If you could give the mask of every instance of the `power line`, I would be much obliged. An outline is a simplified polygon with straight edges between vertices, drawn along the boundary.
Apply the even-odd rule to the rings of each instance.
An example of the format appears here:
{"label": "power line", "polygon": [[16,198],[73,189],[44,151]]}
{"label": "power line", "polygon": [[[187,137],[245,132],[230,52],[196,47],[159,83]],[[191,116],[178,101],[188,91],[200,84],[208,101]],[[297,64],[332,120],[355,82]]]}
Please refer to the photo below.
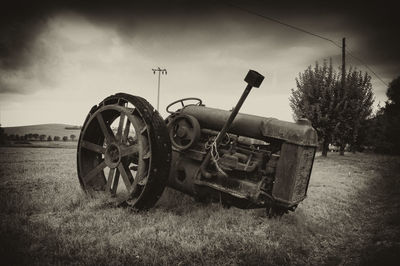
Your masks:
{"label": "power line", "polygon": [[[273,18],[253,11],[233,4],[229,2],[224,2],[228,5],[241,10],[250,14],[263,18],[282,25],[293,29],[310,35],[318,38],[322,39],[331,43],[337,47],[342,49],[342,46],[336,42],[329,38],[320,35],[290,24],[281,21]],[[377,73],[362,60],[354,55],[346,48],[345,49],[349,55],[355,59],[367,68],[370,72],[374,74],[376,78],[380,80],[385,86],[389,85],[385,82],[383,80]]]}
{"label": "power line", "polygon": [[235,5],[231,3],[227,2],[226,4],[256,16],[266,19],[285,26],[296,30],[319,38],[330,42],[336,46],[340,48],[342,48],[341,45],[340,45],[334,41],[328,38],[311,32],[296,26],[294,26],[278,20],[265,15],[260,14],[251,10]]}
{"label": "power line", "polygon": [[364,61],[354,55],[346,48],[346,52],[352,57],[357,60],[357,61],[363,65],[379,79],[384,85],[388,87],[388,84],[384,81],[383,80],[379,75],[374,72],[372,68],[367,65]]}

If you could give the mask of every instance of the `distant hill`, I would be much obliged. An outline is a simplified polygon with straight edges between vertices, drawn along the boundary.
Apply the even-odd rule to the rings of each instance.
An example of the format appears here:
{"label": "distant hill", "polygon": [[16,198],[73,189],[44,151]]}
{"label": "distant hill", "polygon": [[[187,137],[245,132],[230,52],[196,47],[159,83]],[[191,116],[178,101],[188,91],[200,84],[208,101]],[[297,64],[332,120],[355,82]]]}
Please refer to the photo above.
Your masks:
{"label": "distant hill", "polygon": [[50,136],[54,137],[55,136],[60,136],[61,138],[64,136],[69,136],[73,133],[78,139],[80,132],[80,128],[79,126],[64,124],[40,124],[38,125],[21,126],[15,127],[4,127],[5,134],[9,135],[14,134],[14,135],[18,134],[18,135],[22,136],[29,133]]}

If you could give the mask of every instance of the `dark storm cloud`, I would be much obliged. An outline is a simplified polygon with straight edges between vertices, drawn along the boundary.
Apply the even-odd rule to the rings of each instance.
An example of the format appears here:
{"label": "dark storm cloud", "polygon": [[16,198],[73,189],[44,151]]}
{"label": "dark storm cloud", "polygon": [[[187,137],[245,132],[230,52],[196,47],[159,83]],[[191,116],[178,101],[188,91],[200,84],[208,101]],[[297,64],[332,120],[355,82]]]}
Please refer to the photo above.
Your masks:
{"label": "dark storm cloud", "polygon": [[382,2],[377,2],[373,3],[366,3],[348,10],[345,13],[348,23],[344,25],[347,33],[349,31],[350,42],[353,35],[357,38],[357,47],[349,45],[350,49],[356,50],[356,55],[381,72],[383,76],[394,78],[395,76],[400,75],[400,37],[398,33],[398,8],[393,4]]}
{"label": "dark storm cloud", "polygon": [[[154,34],[163,35],[157,37],[172,42],[175,34],[188,34],[188,45],[199,46],[222,42],[229,42],[234,34],[229,27],[223,27],[224,23],[233,23],[238,26],[238,35],[257,41],[257,36],[269,35],[271,42],[282,43],[282,46],[289,45],[308,38],[311,40],[315,38],[250,14],[234,6],[242,7],[310,30],[321,35],[338,40],[343,36],[348,38],[349,46],[355,53],[370,65],[378,67],[378,71],[385,77],[393,78],[399,70],[400,62],[399,39],[397,35],[396,8],[388,3],[363,3],[315,1],[272,1],[224,1],[154,1],[132,1],[125,3],[121,1],[43,1],[38,4],[31,1],[14,1],[7,5],[3,3],[0,13],[0,92],[18,92],[18,87],[12,87],[7,81],[7,76],[13,75],[13,71],[28,69],[37,59],[35,40],[45,27],[48,18],[67,11],[74,12],[83,16],[95,24],[113,26],[124,40],[128,41],[138,33],[143,33],[142,37],[154,39]],[[196,32],[203,37],[190,39],[191,35],[196,36]],[[176,44],[176,49],[180,49],[180,44]],[[246,25],[245,29],[239,26]],[[356,39],[358,44],[354,45]]]}
{"label": "dark storm cloud", "polygon": [[64,11],[71,11],[83,15],[96,24],[110,24],[116,26],[119,31],[122,35],[128,35],[133,34],[135,27],[135,23],[141,19],[147,19],[149,23],[153,21],[162,22],[165,20],[176,22],[185,18],[189,22],[197,19],[199,15],[208,13],[210,5],[206,4],[197,4],[187,1],[133,1],[124,3],[123,1],[114,1],[110,2],[102,1],[42,1],[39,3],[33,3],[33,1],[7,1],[0,7],[0,69],[17,69],[31,63],[32,55],[35,53],[33,47],[35,39],[41,32],[46,25],[48,18]]}
{"label": "dark storm cloud", "polygon": [[[286,1],[281,1],[272,5],[253,0],[249,5],[242,1],[233,1],[237,5],[271,17],[311,31],[312,32],[334,40],[341,45],[341,38],[346,36],[350,50],[357,50],[357,54],[371,65],[376,65],[381,67],[382,64],[396,65],[399,71],[400,55],[400,37],[398,33],[398,11],[397,2],[355,1],[298,1],[294,2]],[[274,23],[267,20],[266,23]],[[309,38],[315,38],[310,35]]]}
{"label": "dark storm cloud", "polygon": [[32,52],[31,48],[31,44],[35,38],[42,28],[43,20],[38,17],[29,17],[23,18],[17,21],[10,21],[5,24],[3,23],[0,27],[1,32],[0,39],[0,67],[7,69],[15,69],[25,64],[25,59],[30,57],[29,56]]}

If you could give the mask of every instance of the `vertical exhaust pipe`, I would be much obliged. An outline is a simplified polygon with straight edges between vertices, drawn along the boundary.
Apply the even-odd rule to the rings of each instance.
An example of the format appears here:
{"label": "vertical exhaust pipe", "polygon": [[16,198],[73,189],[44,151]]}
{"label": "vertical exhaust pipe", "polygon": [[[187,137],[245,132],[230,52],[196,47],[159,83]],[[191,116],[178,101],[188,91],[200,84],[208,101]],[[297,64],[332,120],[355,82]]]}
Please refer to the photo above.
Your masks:
{"label": "vertical exhaust pipe", "polygon": [[[252,88],[254,87],[258,88],[264,80],[264,76],[253,70],[249,70],[244,80],[247,84],[247,85],[243,93],[228,119],[214,141],[213,145],[218,148],[218,146],[230,128],[235,118]],[[214,175],[206,170],[212,155],[212,147],[208,152],[205,158],[200,167],[201,175],[205,178],[212,178]]]}

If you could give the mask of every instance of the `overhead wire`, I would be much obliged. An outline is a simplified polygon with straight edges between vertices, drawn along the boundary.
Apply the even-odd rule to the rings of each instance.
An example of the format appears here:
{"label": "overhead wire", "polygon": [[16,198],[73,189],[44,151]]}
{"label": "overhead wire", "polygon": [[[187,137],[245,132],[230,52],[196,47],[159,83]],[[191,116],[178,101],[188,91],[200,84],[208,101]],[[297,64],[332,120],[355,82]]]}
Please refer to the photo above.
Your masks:
{"label": "overhead wire", "polygon": [[388,87],[388,84],[384,81],[383,80],[373,69],[366,64],[363,60],[356,56],[346,48],[345,49],[347,53],[348,54],[356,60],[367,68],[370,72],[374,74],[377,79],[381,81],[384,85]]}
{"label": "overhead wire", "polygon": [[[299,27],[286,23],[276,19],[256,12],[240,6],[234,4],[230,2],[223,2],[230,6],[241,10],[248,13],[271,21],[282,25],[293,29],[313,36],[322,39],[331,43],[337,47],[342,49],[342,45],[338,44],[338,43],[331,39],[315,33],[309,31]],[[388,84],[369,66],[362,60],[358,57],[357,57],[351,52],[346,48],[345,47],[346,52],[352,57],[367,68],[372,74],[386,86],[388,86]]]}

